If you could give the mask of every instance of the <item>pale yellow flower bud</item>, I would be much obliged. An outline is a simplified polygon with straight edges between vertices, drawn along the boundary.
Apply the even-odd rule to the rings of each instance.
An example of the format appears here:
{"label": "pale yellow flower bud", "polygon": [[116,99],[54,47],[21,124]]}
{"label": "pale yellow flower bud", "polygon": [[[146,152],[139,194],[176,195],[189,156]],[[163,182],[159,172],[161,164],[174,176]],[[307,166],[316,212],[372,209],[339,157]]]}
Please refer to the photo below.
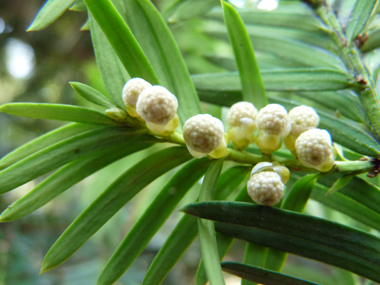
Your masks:
{"label": "pale yellow flower bud", "polygon": [[[167,132],[171,133],[178,125],[179,121],[176,112],[177,112],[178,104],[177,98],[165,88],[161,86],[153,86],[145,89],[139,96],[136,105],[136,111],[139,116],[144,120],[149,128],[154,131],[158,133],[162,132],[166,134]],[[164,129],[169,125],[173,125],[170,130]]]}
{"label": "pale yellow flower bud", "polygon": [[278,104],[269,104],[258,112],[255,122],[256,122],[256,127],[260,130],[264,131],[268,135],[274,135],[282,138],[288,135],[291,129],[290,119],[289,118],[286,109],[282,106]]}
{"label": "pale yellow flower bud", "polygon": [[299,106],[294,108],[289,112],[289,116],[291,123],[292,128],[291,129],[291,133],[296,137],[297,137],[302,133],[310,129],[315,128],[318,126],[319,122],[319,117],[318,115],[313,108],[306,106]]}
{"label": "pale yellow flower bud", "polygon": [[218,158],[223,157],[226,153],[227,147],[227,143],[224,137],[224,127],[222,123],[219,119],[215,118],[208,114],[201,114],[192,117],[185,122],[183,129],[183,136],[189,151],[193,156],[198,158],[204,156],[206,153],[214,158]]}
{"label": "pale yellow flower bud", "polygon": [[327,130],[316,129],[312,129],[303,133],[297,138],[295,147],[297,155],[302,164],[307,167],[311,167],[323,172],[330,170],[334,164],[335,156],[332,145],[332,140],[330,135]]}
{"label": "pale yellow flower bud", "polygon": [[263,171],[265,172],[260,172],[255,174],[251,176],[247,184],[247,190],[249,195],[253,201],[259,204],[268,206],[272,206],[276,204],[280,201],[284,194],[284,190],[285,186],[280,177],[277,173],[268,171]]}
{"label": "pale yellow flower bud", "polygon": [[257,110],[252,103],[246,102],[240,102],[233,105],[230,109],[227,114],[227,121],[230,126],[228,130],[228,134],[233,144],[234,148],[239,150],[243,150],[250,144],[255,140],[254,134],[255,126],[255,119],[257,114]]}

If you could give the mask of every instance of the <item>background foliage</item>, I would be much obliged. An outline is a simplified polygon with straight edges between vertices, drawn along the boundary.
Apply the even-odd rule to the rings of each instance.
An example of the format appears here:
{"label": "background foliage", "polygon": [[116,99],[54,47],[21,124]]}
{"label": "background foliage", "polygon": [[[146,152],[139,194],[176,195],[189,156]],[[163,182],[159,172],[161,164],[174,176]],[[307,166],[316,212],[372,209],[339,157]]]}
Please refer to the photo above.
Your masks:
{"label": "background foliage", "polygon": [[[206,248],[218,247],[219,255],[224,255],[232,242],[230,235],[252,243],[246,246],[244,262],[279,271],[288,251],[337,266],[333,267],[290,255],[281,272],[323,284],[372,284],[352,272],[379,282],[379,233],[380,223],[378,178],[366,178],[369,162],[357,162],[362,156],[379,157],[378,114],[379,35],[378,1],[326,1],[328,9],[317,1],[245,1],[230,1],[242,8],[237,15],[232,6],[224,4],[224,14],[218,0],[153,1],[158,10],[148,1],[112,1],[116,9],[107,1],[85,0],[91,15],[82,1],[50,1],[38,12],[44,1],[29,1],[23,10],[19,1],[3,2],[0,11],[0,47],[3,51],[0,69],[0,103],[21,102],[60,103],[88,108],[45,105],[2,105],[1,111],[34,119],[0,114],[2,155],[48,131],[61,127],[63,123],[42,118],[94,124],[68,126],[0,160],[0,193],[16,189],[1,196],[1,210],[24,195],[20,201],[0,216],[3,222],[23,218],[14,222],[0,224],[0,283],[9,284],[95,283],[108,284],[121,276],[118,284],[150,284],[160,281],[200,232],[202,249],[202,264],[195,275],[200,258],[200,245],[195,243],[166,278],[164,284],[205,283],[206,279],[219,280],[217,254]],[[251,207],[252,215],[269,220],[246,231],[241,228],[242,209],[247,205],[208,203],[209,200],[248,201],[244,186],[253,163],[259,161],[260,152],[254,145],[248,148],[248,159],[233,153],[226,161],[192,160],[184,166],[177,166],[192,159],[183,147],[172,147],[133,128],[111,127],[118,124],[104,115],[104,109],[115,106],[124,109],[120,94],[126,79],[136,76],[164,85],[179,98],[181,124],[192,115],[204,112],[223,119],[227,107],[242,99],[254,101],[257,106],[265,106],[266,94],[270,103],[277,102],[289,109],[300,104],[314,106],[321,118],[320,127],[329,130],[341,153],[340,161],[353,160],[352,167],[340,168],[344,172],[321,176],[294,171],[287,186],[287,196],[280,208],[297,212],[306,212],[307,216],[282,210]],[[29,56],[30,72],[21,76],[13,73],[10,61],[14,50]],[[186,205],[185,212],[226,223],[219,207],[228,210],[226,216],[234,226],[217,223],[216,230],[227,235],[214,234],[212,222],[196,219],[177,211]],[[236,241],[225,260],[243,261],[245,242]],[[83,244],[81,248],[62,265],[42,275],[37,275],[43,256],[67,227],[69,227],[45,257],[41,270],[49,270],[65,260]],[[297,169],[286,150],[282,149],[274,155],[292,169]],[[237,263],[223,263],[223,269],[237,274]],[[267,279],[279,280],[284,284],[285,277],[271,274]],[[262,8],[265,2],[277,3],[276,9]],[[311,216],[321,217],[350,227],[339,226]],[[149,264],[162,246],[164,246],[146,274]],[[277,231],[281,219],[286,219],[285,227]],[[252,271],[249,275],[258,277],[262,272]],[[294,246],[301,238],[305,247]],[[247,38],[238,38],[246,28]],[[256,61],[262,78],[253,67]],[[197,182],[205,174],[203,185]],[[188,205],[198,198],[201,203]],[[142,177],[136,185],[132,179]],[[30,33],[24,32],[31,22]],[[117,248],[115,255],[107,262]]]}

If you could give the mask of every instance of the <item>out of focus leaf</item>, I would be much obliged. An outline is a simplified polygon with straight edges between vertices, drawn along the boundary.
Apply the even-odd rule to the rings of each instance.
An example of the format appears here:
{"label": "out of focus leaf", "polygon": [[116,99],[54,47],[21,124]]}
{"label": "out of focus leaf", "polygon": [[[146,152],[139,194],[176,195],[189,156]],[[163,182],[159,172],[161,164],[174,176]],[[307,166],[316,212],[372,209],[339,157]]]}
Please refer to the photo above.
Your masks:
{"label": "out of focus leaf", "polygon": [[311,282],[273,271],[257,267],[235,262],[222,262],[222,269],[227,272],[253,282],[257,282],[261,284],[272,285],[318,285],[318,283]]}
{"label": "out of focus leaf", "polygon": [[[321,30],[325,32],[326,28],[323,23],[316,18],[309,15],[297,13],[287,13],[274,11],[252,10],[248,10],[238,9],[239,14],[246,25],[272,26],[279,27],[283,29],[285,28],[308,31],[310,32],[321,31]],[[222,21],[223,19],[223,13],[221,9],[214,9],[205,16],[208,18],[214,19]]]}
{"label": "out of focus leaf", "polygon": [[9,103],[0,106],[0,111],[8,114],[26,117],[42,119],[48,119],[77,122],[89,124],[108,125],[121,125],[104,114],[98,111],[91,109],[77,106],[69,105],[57,104],[35,103]]}
{"label": "out of focus leaf", "polygon": [[47,0],[44,5],[41,9],[36,17],[31,24],[27,31],[36,31],[44,29],[52,23],[70,7],[75,1],[76,0]]}
{"label": "out of focus leaf", "polygon": [[352,175],[352,173],[350,174],[344,175],[341,177],[336,181],[335,181],[329,189],[326,194],[328,196],[332,194],[348,184],[353,178],[355,176],[354,172]]}
{"label": "out of focus leaf", "polygon": [[[339,90],[354,86],[353,79],[347,74],[343,72],[331,69],[284,69],[280,70],[263,70],[261,73],[265,88],[268,91],[320,91]],[[229,72],[225,73],[206,74],[198,75],[193,75],[192,79],[196,87],[199,92],[221,92],[241,91],[242,89],[239,76],[236,72]]]}
{"label": "out of focus leaf", "polygon": [[368,38],[361,48],[361,51],[366,52],[373,50],[379,47],[380,47],[380,29],[375,29],[377,30],[369,31],[368,34]]}
{"label": "out of focus leaf", "polygon": [[312,92],[306,92],[294,94],[302,98],[306,98],[310,100],[318,103],[334,111],[338,110],[341,114],[352,120],[363,123],[367,123],[366,122],[365,114],[360,104],[359,97],[348,90],[343,90],[335,92],[319,92],[316,94]]}
{"label": "out of focus leaf", "polygon": [[175,23],[181,21],[185,21],[194,18],[199,17],[205,14],[214,7],[221,4],[219,0],[186,0],[181,2],[171,10],[175,10],[170,16],[167,12],[165,16],[168,17],[168,23]]}
{"label": "out of focus leaf", "polygon": [[81,133],[94,129],[98,128],[102,128],[102,126],[81,124],[77,123],[72,123],[59,128],[37,138],[32,140],[16,149],[5,156],[0,160],[0,170],[1,170],[26,157],[44,148],[54,144],[62,140]]}
{"label": "out of focus leaf", "polygon": [[57,266],[66,260],[77,250],[96,232],[123,206],[148,184],[166,172],[190,159],[191,157],[186,148],[180,147],[171,147],[155,153],[139,162],[123,174],[106,189],[88,208],[83,211],[65,231],[50,249],[46,255],[41,266],[41,272],[47,271]]}
{"label": "out of focus leaf", "polygon": [[[147,285],[160,284],[165,277],[190,245],[198,234],[197,227],[197,219],[191,216],[185,215],[174,229],[165,243],[156,256],[149,268],[142,285]],[[222,200],[226,199],[228,195],[235,190],[238,185],[242,182],[249,173],[251,168],[242,166],[237,166],[229,169],[222,173],[218,181],[216,191],[216,199]],[[202,264],[202,269],[198,268],[198,271],[202,270],[203,274],[205,272]],[[207,283],[207,277],[205,277],[206,281]]]}
{"label": "out of focus leaf", "polygon": [[354,8],[350,16],[350,21],[349,21],[346,29],[346,33],[348,41],[350,42],[356,38],[361,32],[366,24],[371,14],[376,2],[376,0],[369,0],[363,1],[357,0]]}
{"label": "out of focus leaf", "polygon": [[157,75],[161,85],[165,87],[177,97],[179,105],[178,110],[178,114],[182,124],[189,118],[202,112],[200,106],[199,100],[185,64],[177,45],[169,29],[163,20],[161,16],[154,6],[150,1],[142,0],[128,0],[124,2],[125,8],[126,20],[131,30],[139,43]]}
{"label": "out of focus leaf", "polygon": [[76,0],[75,2],[70,8],[71,11],[75,11],[79,12],[83,11],[87,11],[87,8],[84,2],[82,1],[84,0]]}
{"label": "out of focus leaf", "polygon": [[91,13],[89,13],[89,22],[91,34],[97,65],[102,78],[109,96],[112,100],[116,106],[125,111],[125,104],[122,99],[122,90],[125,84],[130,77],[127,72],[121,61],[106,36],[96,21]]}
{"label": "out of focus leaf", "polygon": [[224,16],[230,41],[232,45],[233,49],[239,72],[240,82],[241,80],[243,99],[246,101],[253,103],[256,107],[260,109],[264,107],[268,104],[263,83],[258,65],[256,61],[255,54],[253,49],[246,29],[239,15],[233,7],[225,2],[222,1]]}
{"label": "out of focus leaf", "polygon": [[[345,68],[341,60],[338,56],[331,52],[316,46],[294,39],[289,38],[279,35],[275,36],[269,35],[267,29],[259,29],[252,26],[246,26],[247,30],[251,40],[253,47],[255,51],[261,51],[274,54],[280,58],[293,61],[308,66],[318,68],[332,68],[344,71]],[[228,35],[226,29],[223,27],[210,27],[205,30],[206,34],[225,40],[228,40]]]}
{"label": "out of focus leaf", "polygon": [[97,152],[91,153],[68,164],[57,171],[37,186],[6,209],[0,216],[0,222],[6,222],[15,220],[25,216],[41,207],[72,186],[100,169],[115,161],[133,153],[151,146],[156,140],[150,136],[140,136],[136,138],[112,147],[105,146],[105,147]]}
{"label": "out of focus leaf", "polygon": [[[358,177],[354,177],[348,184],[335,194],[341,193],[346,196],[359,203],[379,214],[380,214],[380,209],[378,206],[380,202],[380,188],[373,184]],[[329,175],[320,178],[319,183],[323,184],[324,186],[329,187],[333,183],[336,178],[337,177]],[[335,195],[333,195],[328,198],[331,198]]]}
{"label": "out of focus leaf", "polygon": [[144,53],[123,19],[110,0],[99,1],[95,0],[84,0],[88,8],[101,28],[111,44],[116,53],[131,77],[139,77],[144,79],[152,84],[159,84],[157,77]]}
{"label": "out of focus leaf", "polygon": [[[231,237],[225,236],[217,232],[216,235],[218,249],[218,253],[221,260],[223,259],[232,244],[233,240]],[[198,268],[196,276],[196,285],[203,285],[207,283],[208,279],[206,273],[204,269],[203,261],[201,258]],[[240,191],[234,200],[237,201],[251,202],[252,200],[248,195],[246,185]],[[235,175],[242,176],[244,172],[249,177],[251,169],[250,167],[243,170],[245,171]],[[242,180],[235,179],[230,182],[236,182]],[[236,177],[233,172],[231,172],[231,177]],[[258,254],[258,258],[265,255],[258,253]],[[236,170],[240,169],[236,167],[229,170]],[[186,218],[187,216],[183,217]],[[237,187],[232,187],[235,188]]]}
{"label": "out of focus leaf", "polygon": [[27,182],[74,160],[93,152],[99,151],[105,147],[110,147],[124,142],[134,136],[141,134],[141,131],[137,131],[133,129],[123,128],[116,128],[104,127],[104,128],[92,130],[60,141],[33,154],[3,170],[0,173],[0,193],[4,193],[22,185]]}
{"label": "out of focus leaf", "polygon": [[109,108],[111,108],[115,106],[101,93],[95,89],[87,85],[77,82],[70,82],[70,84],[75,91],[84,98],[89,101],[95,104]]}
{"label": "out of focus leaf", "polygon": [[[220,264],[220,259],[218,254],[214,224],[212,221],[198,219],[198,230],[201,247],[202,258],[206,273],[209,280],[210,284],[225,284]],[[220,159],[218,160],[214,160],[209,167],[205,175],[200,192],[199,199],[200,202],[210,201],[214,199],[215,192],[217,183],[223,164],[224,160]]]}
{"label": "out of focus leaf", "polygon": [[359,222],[379,231],[380,231],[380,214],[366,207],[366,206],[344,194],[339,191],[330,196],[326,196],[329,187],[325,186],[318,182],[315,186],[311,196],[312,199],[317,201],[333,209],[346,215]]}
{"label": "out of focus leaf", "polygon": [[216,224],[216,230],[225,234],[251,242],[256,243],[321,261],[350,271],[377,282],[380,282],[380,277],[377,273],[380,268],[380,238],[359,230],[323,219],[271,207],[233,202],[206,202],[187,205],[183,210],[187,213],[203,218],[221,222]]}
{"label": "out of focus leaf", "polygon": [[190,188],[199,180],[206,170],[211,161],[207,158],[199,160],[194,160],[186,165],[180,170],[176,174],[165,186],[150,205],[139,220],[134,225],[107,263],[98,280],[98,284],[113,284],[133,262],[147,245],[151,239],[158,230],[173,211],[176,206]]}

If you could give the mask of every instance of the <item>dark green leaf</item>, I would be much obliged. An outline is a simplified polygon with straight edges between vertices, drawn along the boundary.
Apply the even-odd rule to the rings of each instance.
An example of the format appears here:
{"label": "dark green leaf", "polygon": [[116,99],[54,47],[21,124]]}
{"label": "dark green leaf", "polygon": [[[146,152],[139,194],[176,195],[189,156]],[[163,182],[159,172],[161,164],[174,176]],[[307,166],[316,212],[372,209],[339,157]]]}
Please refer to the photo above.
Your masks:
{"label": "dark green leaf", "polygon": [[14,164],[0,172],[0,184],[1,186],[0,193],[4,193],[24,184],[29,181],[70,162],[91,153],[96,152],[106,147],[110,147],[124,142],[134,136],[141,134],[141,131],[137,131],[133,129],[123,128],[116,128],[104,127],[104,128],[92,130],[63,140],[39,151]]}
{"label": "dark green leaf", "polygon": [[349,22],[346,29],[346,33],[349,43],[353,40],[360,34],[367,22],[371,14],[376,2],[376,0],[367,0],[365,1],[361,0],[357,0],[353,10],[351,13],[350,17]]}
{"label": "dark green leaf", "polygon": [[132,263],[144,249],[154,235],[173,211],[179,202],[190,188],[199,180],[206,170],[211,161],[207,158],[199,160],[194,160],[190,162],[180,170],[177,173],[166,185],[129,232],[117,249],[103,270],[98,280],[98,284],[111,284],[115,282]]}
{"label": "dark green leaf", "polygon": [[63,262],[73,254],[77,250],[96,232],[123,206],[148,184],[166,172],[190,159],[191,157],[186,148],[180,147],[171,147],[155,153],[141,161],[128,170],[109,186],[87,209],[82,212],[60,237],[51,248],[46,255],[41,266],[41,272],[44,272],[57,266]]}
{"label": "dark green leaf", "polygon": [[[70,82],[70,84],[75,91],[84,98],[89,101],[100,106],[103,106],[109,108],[115,107],[108,99],[108,98],[101,93],[95,89],[87,85],[77,82]],[[119,97],[122,97],[119,93]]]}
{"label": "dark green leaf", "polygon": [[178,114],[182,124],[189,118],[202,112],[200,107],[199,100],[180,52],[172,36],[170,31],[154,6],[150,1],[142,0],[129,0],[124,2],[125,7],[126,19],[130,28],[144,51],[158,77],[160,84],[165,87],[177,97],[179,105]]}
{"label": "dark green leaf", "polygon": [[255,54],[253,49],[246,29],[239,15],[233,7],[222,0],[224,16],[230,41],[232,45],[233,49],[239,72],[240,82],[241,80],[243,99],[246,101],[253,103],[256,107],[260,109],[264,107],[268,104],[263,83],[258,65],[256,61]]}
{"label": "dark green leaf", "polygon": [[62,140],[81,133],[97,128],[101,128],[101,126],[93,125],[89,125],[76,123],[72,123],[59,128],[37,138],[32,140],[16,149],[5,156],[0,160],[0,170],[1,170],[26,157],[42,149],[58,142]]}
{"label": "dark green leaf", "polygon": [[306,98],[311,101],[316,102],[334,111],[338,111],[343,115],[352,120],[363,123],[366,123],[366,119],[365,114],[360,103],[358,96],[354,94],[348,90],[343,90],[335,92],[319,92],[316,94],[313,92],[306,92],[294,94],[302,98]]}
{"label": "dark green leaf", "polygon": [[148,60],[128,27],[119,13],[111,2],[110,0],[99,1],[97,0],[83,0],[108,39],[116,53],[131,77],[140,77],[153,84],[160,84]]}
{"label": "dark green leaf", "polygon": [[0,222],[6,222],[15,220],[25,216],[46,204],[54,198],[88,176],[111,163],[128,155],[151,146],[155,140],[150,136],[140,136],[136,138],[112,147],[105,146],[99,152],[91,153],[68,164],[57,171],[29,192],[6,209],[0,216]]}
{"label": "dark green leaf", "polygon": [[108,117],[104,114],[98,111],[91,109],[77,106],[69,105],[57,104],[35,103],[8,103],[0,106],[0,111],[8,114],[20,116],[27,117],[42,119],[50,119],[66,121],[70,121],[82,123],[104,125],[120,125]]}
{"label": "dark green leaf", "polygon": [[264,269],[259,267],[250,266],[245,264],[234,262],[222,262],[222,270],[248,280],[259,283],[269,285],[310,285],[312,284],[317,285],[318,283],[311,282],[273,271]]}
{"label": "dark green leaf", "polygon": [[[298,212],[303,212],[306,206],[313,189],[316,181],[320,173],[314,174],[306,175],[298,180],[292,187],[285,198],[280,208],[283,209]],[[281,271],[282,268],[286,260],[287,254],[286,252],[281,251],[274,249],[269,249],[265,263],[264,267],[268,269],[277,271]]]}
{"label": "dark green leaf", "polygon": [[[178,260],[194,240],[198,234],[197,227],[197,220],[193,217],[185,215],[177,225],[151,264],[142,284],[147,285],[160,284]],[[216,191],[216,199],[224,200],[237,188],[249,173],[252,167],[237,166],[229,169],[222,173],[218,181]],[[203,276],[206,276],[203,265],[202,264],[202,269],[198,269],[203,271]],[[202,279],[206,279],[207,283],[207,276]]]}
{"label": "dark green leaf", "polygon": [[[379,205],[380,201],[380,188],[377,186],[362,179],[358,177],[354,177],[345,187],[339,190],[336,194],[340,193],[363,205],[368,208],[377,213],[380,214],[380,209]],[[323,177],[318,181],[325,186],[328,187],[333,183],[336,178],[337,177],[329,175]],[[335,195],[333,195],[327,198],[331,198]]]}
{"label": "dark green leaf", "polygon": [[323,219],[288,211],[264,206],[233,202],[205,202],[187,205],[184,209],[185,212],[199,217],[221,222],[216,224],[216,229],[225,234],[251,242],[256,243],[321,261],[353,272],[371,280],[379,282],[380,277],[377,273],[380,269],[380,238],[359,230]]}
{"label": "dark green leaf", "polygon": [[[380,229],[380,214],[366,207],[366,206],[344,194],[339,191],[330,196],[325,196],[329,188],[319,183],[317,183],[312,193],[311,198],[327,206],[348,216],[355,220],[364,224],[379,231]],[[345,186],[342,190],[346,188]]]}
{"label": "dark green leaf", "polygon": [[[353,79],[347,74],[343,72],[331,69],[286,69],[282,70],[263,70],[261,73],[266,91],[324,91],[345,89],[353,86]],[[192,78],[197,90],[200,92],[212,92],[217,93],[223,91],[223,92],[240,91],[242,90],[239,76],[236,72],[229,72],[227,73],[206,74],[198,75],[193,75]]]}
{"label": "dark green leaf", "polygon": [[93,43],[96,60],[98,68],[108,93],[113,102],[120,108],[124,110],[126,108],[122,98],[122,90],[125,84],[130,78],[126,70],[111,44],[91,13],[89,13],[89,21],[92,41]]}
{"label": "dark green leaf", "polygon": [[31,24],[27,31],[36,31],[44,29],[52,23],[70,7],[75,1],[76,0],[47,0],[32,23]]}
{"label": "dark green leaf", "polygon": [[[244,257],[243,261],[246,265],[264,267],[268,251],[268,248],[264,246],[258,244],[252,243],[247,243],[245,249]],[[245,279],[241,280],[241,285],[256,285],[258,284]]]}

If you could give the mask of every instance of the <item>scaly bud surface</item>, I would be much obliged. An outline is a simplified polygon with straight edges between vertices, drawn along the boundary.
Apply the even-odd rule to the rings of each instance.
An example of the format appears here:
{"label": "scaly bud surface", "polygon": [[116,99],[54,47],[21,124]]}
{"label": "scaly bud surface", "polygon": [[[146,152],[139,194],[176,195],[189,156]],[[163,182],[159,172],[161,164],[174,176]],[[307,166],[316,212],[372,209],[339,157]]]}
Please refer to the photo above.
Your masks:
{"label": "scaly bud surface", "polygon": [[127,110],[128,113],[133,117],[138,117],[138,115],[136,112],[136,103],[138,98],[142,91],[152,86],[150,83],[140,78],[132,78],[125,84],[122,92],[123,96],[123,100],[126,106]]}
{"label": "scaly bud surface", "polygon": [[255,119],[257,114],[257,110],[252,103],[246,102],[240,102],[233,105],[230,109],[227,114],[227,121],[230,126],[228,132],[229,137],[233,143],[234,148],[239,150],[243,150],[250,144],[255,140],[254,134],[255,126]]}
{"label": "scaly bud surface", "polygon": [[255,122],[256,122],[256,127],[260,130],[264,131],[267,135],[274,135],[282,138],[288,135],[291,129],[290,119],[289,118],[286,109],[282,106],[278,104],[269,104],[258,112]]}
{"label": "scaly bud surface", "polygon": [[[199,114],[188,119],[185,123],[183,129],[183,136],[189,151],[193,156],[198,158],[208,154],[215,158],[221,157],[225,155],[227,147],[227,144],[224,138],[224,127],[222,123],[219,119],[215,118],[208,114]],[[218,154],[214,156],[211,153],[217,149]]]}
{"label": "scaly bud surface", "polygon": [[256,117],[258,112],[257,110],[252,103],[248,102],[239,102],[233,105],[232,105],[227,114],[227,123],[231,126],[240,126],[241,124],[241,119],[246,118],[250,119],[254,121]]}
{"label": "scaly bud surface", "polygon": [[163,131],[168,124],[173,120],[176,122],[175,127],[172,131],[178,126],[179,121],[176,114],[178,106],[178,102],[176,97],[165,88],[161,86],[153,86],[145,89],[139,96],[136,105],[136,111],[141,118],[146,122],[148,127],[152,130],[159,133]]}
{"label": "scaly bud surface", "polygon": [[252,175],[247,184],[247,190],[249,195],[253,200],[255,202],[259,204],[268,206],[272,206],[278,203],[283,196],[284,192],[284,184],[281,179],[281,178],[277,173],[268,171],[263,171],[265,172],[260,172]]}
{"label": "scaly bud surface", "polygon": [[318,115],[313,108],[306,106],[299,106],[294,108],[289,112],[289,116],[291,123],[291,134],[292,134],[296,137],[297,137],[302,133],[310,129],[315,128],[318,126],[319,122],[319,117]]}
{"label": "scaly bud surface", "polygon": [[323,172],[330,170],[334,164],[335,156],[332,147],[332,140],[330,134],[326,130],[316,129],[312,129],[303,133],[297,138],[295,146],[297,155],[302,164],[307,167],[311,167]]}

